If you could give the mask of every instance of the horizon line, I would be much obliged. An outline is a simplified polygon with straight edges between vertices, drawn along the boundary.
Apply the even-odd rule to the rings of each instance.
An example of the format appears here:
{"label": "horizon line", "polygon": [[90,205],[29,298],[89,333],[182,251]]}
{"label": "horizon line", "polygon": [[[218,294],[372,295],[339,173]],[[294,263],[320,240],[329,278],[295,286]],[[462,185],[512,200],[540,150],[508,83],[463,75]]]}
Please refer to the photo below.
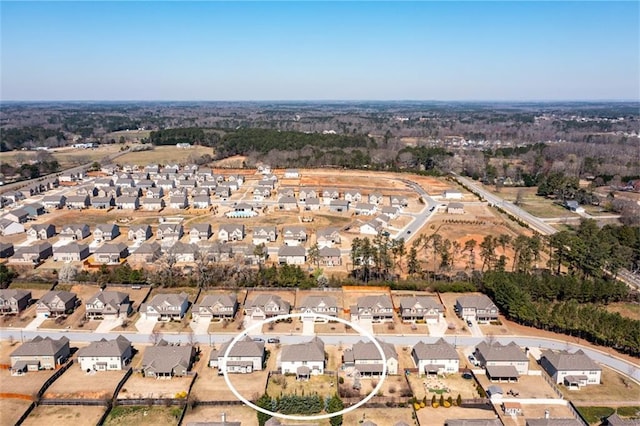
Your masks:
{"label": "horizon line", "polygon": [[271,102],[284,103],[289,102],[298,103],[302,102],[315,103],[319,103],[342,102],[346,103],[367,102],[395,103],[406,102],[448,102],[469,103],[473,102],[488,103],[551,103],[574,102],[589,102],[587,103],[605,102],[640,103],[640,98],[636,99],[628,98],[605,98],[579,99],[574,99],[466,99],[252,99],[240,99],[236,100],[224,99],[110,99],[37,99],[33,100],[21,99],[10,99],[4,100],[0,99],[0,104],[5,103],[115,103],[119,102],[126,103],[135,102],[152,103],[162,103],[177,102],[181,103],[194,102],[208,102],[212,103],[216,102],[239,103],[262,103]]}

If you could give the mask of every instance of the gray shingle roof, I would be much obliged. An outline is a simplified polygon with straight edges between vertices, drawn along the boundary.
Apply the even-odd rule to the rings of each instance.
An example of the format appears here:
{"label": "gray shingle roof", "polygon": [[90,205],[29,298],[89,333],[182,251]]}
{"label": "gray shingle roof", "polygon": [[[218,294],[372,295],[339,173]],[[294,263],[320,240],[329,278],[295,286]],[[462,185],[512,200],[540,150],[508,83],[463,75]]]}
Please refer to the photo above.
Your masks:
{"label": "gray shingle roof", "polygon": [[157,345],[146,348],[142,363],[144,369],[152,368],[158,372],[168,373],[178,366],[183,366],[186,370],[189,366],[193,350],[193,346],[189,345],[179,346],[170,346],[164,341],[160,341]]}
{"label": "gray shingle roof", "polygon": [[541,356],[547,359],[551,365],[553,365],[556,370],[561,371],[583,371],[585,370],[598,371],[602,368],[597,364],[581,350],[579,350],[574,353],[570,353],[566,350],[556,351],[547,350],[542,352]]}
{"label": "gray shingle roof", "polygon": [[90,298],[86,303],[88,304],[92,304],[96,301],[101,301],[104,305],[109,304],[120,305],[129,297],[127,293],[116,291],[100,291]]}
{"label": "gray shingle roof", "polygon": [[[240,340],[235,344],[234,344],[230,351],[229,356],[234,357],[263,357],[265,343],[254,341],[248,336]],[[221,344],[220,350],[212,352],[211,358],[223,357],[231,341]]]}
{"label": "gray shingle roof", "polygon": [[11,353],[11,356],[33,356],[54,355],[63,347],[69,344],[69,339],[65,336],[64,336],[57,340],[52,339],[49,337],[44,338],[37,336],[30,341],[24,343]]}
{"label": "gray shingle roof", "polygon": [[457,298],[456,302],[464,308],[489,309],[496,308],[494,303],[492,302],[490,298],[485,295],[465,295]]}
{"label": "gray shingle roof", "polygon": [[39,300],[39,302],[47,304],[51,303],[56,297],[63,301],[65,304],[78,296],[74,293],[66,291],[59,291],[53,290],[55,291],[50,291],[43,295]]}
{"label": "gray shingle roof", "polygon": [[515,361],[528,362],[528,357],[513,341],[506,345],[503,345],[498,342],[494,342],[491,346],[485,341],[483,341],[477,345],[477,350],[481,353],[486,362],[497,361]]}
{"label": "gray shingle roof", "polygon": [[529,426],[580,426],[583,424],[576,419],[570,418],[548,418],[550,419],[542,418],[537,419],[526,419],[526,425]]}
{"label": "gray shingle roof", "polygon": [[337,308],[337,303],[336,298],[332,296],[326,295],[318,296],[312,295],[305,298],[300,306],[301,309],[308,308],[314,308],[318,307],[322,302],[328,308]]}
{"label": "gray shingle roof", "polygon": [[89,346],[79,349],[77,353],[78,357],[122,357],[131,346],[131,342],[121,335],[115,339],[110,341],[104,338],[96,342],[92,342]]}
{"label": "gray shingle roof", "polygon": [[[353,345],[352,350],[354,360],[381,360],[381,356],[377,348],[373,342],[367,342],[359,341]],[[398,356],[395,347],[391,344],[378,340],[378,342],[382,348],[386,358],[393,358],[398,359]]]}
{"label": "gray shingle roof", "polygon": [[8,300],[14,297],[16,300],[20,300],[25,297],[31,298],[31,291],[18,289],[0,289],[0,300]]}
{"label": "gray shingle roof", "polygon": [[281,246],[278,250],[278,256],[304,256],[306,255],[306,251],[304,247],[300,246]]}
{"label": "gray shingle roof", "polygon": [[274,302],[279,306],[281,311],[289,312],[290,305],[287,301],[283,300],[280,296],[271,294],[259,294],[253,300],[246,302],[246,307],[250,309],[250,308],[257,307],[263,308],[269,303]]}
{"label": "gray shingle roof", "polygon": [[400,298],[400,305],[401,309],[413,308],[436,309],[441,312],[444,310],[442,305],[435,300],[434,298],[425,296],[413,296],[411,297],[404,297]]}
{"label": "gray shingle roof", "polygon": [[376,309],[383,308],[387,309],[393,308],[392,301],[388,295],[372,295],[368,296],[364,296],[357,299],[357,308],[367,308]]}
{"label": "gray shingle roof", "polygon": [[423,342],[419,342],[413,347],[413,351],[415,351],[416,355],[419,360],[442,359],[459,359],[459,355],[453,346],[445,341],[445,340],[441,338],[431,345]]}
{"label": "gray shingle roof", "polygon": [[324,350],[324,343],[319,337],[315,337],[309,342],[303,343],[283,346],[281,354],[281,361],[285,362],[306,361],[324,361],[325,357]]}

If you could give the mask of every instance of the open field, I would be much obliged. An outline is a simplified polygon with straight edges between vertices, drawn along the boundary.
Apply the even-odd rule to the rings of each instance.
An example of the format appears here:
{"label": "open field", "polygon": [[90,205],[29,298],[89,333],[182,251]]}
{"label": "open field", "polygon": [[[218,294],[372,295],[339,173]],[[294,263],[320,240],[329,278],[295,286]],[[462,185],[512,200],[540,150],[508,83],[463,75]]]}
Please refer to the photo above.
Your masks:
{"label": "open field", "polygon": [[104,423],[105,426],[149,425],[167,425],[176,424],[182,411],[181,407],[141,406],[116,406],[111,410]]}
{"label": "open field", "polygon": [[494,411],[489,409],[463,408],[454,406],[447,408],[442,407],[434,408],[427,404],[427,407],[420,409],[417,413],[421,425],[444,425],[446,420],[451,419],[493,419],[497,417]]}
{"label": "open field", "polygon": [[[98,148],[86,149],[67,147],[63,148],[55,148],[46,152],[52,155],[54,159],[58,161],[62,170],[72,167],[96,161],[100,162],[106,156],[119,152],[122,146],[117,144],[111,145],[100,145]],[[11,151],[2,153],[3,161],[14,165],[28,163],[35,160],[38,156],[38,152],[32,151]]]}
{"label": "open field", "polygon": [[267,385],[267,393],[275,397],[281,395],[293,394],[302,395],[311,395],[315,393],[323,397],[332,396],[337,390],[337,378],[333,375],[323,375],[311,376],[309,380],[302,380],[298,381],[294,376],[276,375],[271,375]]}
{"label": "open field", "polygon": [[185,164],[191,162],[205,154],[213,155],[213,149],[209,147],[195,146],[185,149],[180,149],[174,146],[155,146],[153,150],[147,151],[139,151],[127,153],[117,159],[118,164],[136,164],[142,166],[150,164],[165,164],[169,162]]}
{"label": "open field", "polygon": [[611,312],[617,312],[622,316],[637,320],[640,320],[640,304],[634,303],[617,302],[606,305],[606,309]]}
{"label": "open field", "polygon": [[640,385],[626,378],[612,369],[602,366],[601,385],[589,385],[584,387],[579,390],[568,390],[564,385],[558,385],[566,399],[570,400],[577,405],[592,405],[599,401],[607,402],[612,401],[616,401],[620,403],[626,402],[633,405],[640,405]]}
{"label": "open field", "polygon": [[428,377],[424,376],[420,377],[412,372],[408,377],[412,389],[416,398],[421,399],[426,396],[429,402],[434,394],[438,399],[441,393],[429,390],[445,390],[442,394],[446,400],[450,395],[455,401],[459,393],[463,399],[475,398],[479,397],[475,387],[476,383],[473,379],[469,380],[463,379],[460,373],[449,374],[441,378]]}
{"label": "open field", "polygon": [[0,398],[0,426],[10,426],[15,425],[17,421],[24,413],[27,409],[31,403],[31,401],[21,399],[5,398]]}
{"label": "open field", "polygon": [[521,200],[521,208],[535,216],[543,218],[558,217],[576,217],[577,214],[553,202],[555,201],[550,199],[536,195],[537,187],[531,187],[527,188],[519,187],[504,187],[497,191],[494,185],[482,185],[483,189],[487,190],[509,202],[515,202],[519,193]]}
{"label": "open field", "polygon": [[45,425],[56,426],[66,426],[75,422],[78,424],[96,424],[105,411],[106,407],[96,406],[38,406],[32,411],[23,424],[37,426]]}

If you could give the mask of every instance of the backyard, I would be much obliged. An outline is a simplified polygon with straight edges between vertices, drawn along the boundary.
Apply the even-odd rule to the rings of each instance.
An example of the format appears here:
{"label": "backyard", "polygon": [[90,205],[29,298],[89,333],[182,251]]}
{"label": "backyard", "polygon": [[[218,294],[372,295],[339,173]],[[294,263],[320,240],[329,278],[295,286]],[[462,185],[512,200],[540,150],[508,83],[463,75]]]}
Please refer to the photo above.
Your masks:
{"label": "backyard", "polygon": [[116,406],[111,410],[104,423],[105,426],[151,425],[165,425],[176,424],[182,412],[182,407],[148,406]]}
{"label": "backyard", "polygon": [[51,426],[67,426],[70,424],[96,424],[105,411],[106,407],[98,406],[48,406],[40,405],[31,412],[22,425],[32,426],[40,426],[44,425]]}

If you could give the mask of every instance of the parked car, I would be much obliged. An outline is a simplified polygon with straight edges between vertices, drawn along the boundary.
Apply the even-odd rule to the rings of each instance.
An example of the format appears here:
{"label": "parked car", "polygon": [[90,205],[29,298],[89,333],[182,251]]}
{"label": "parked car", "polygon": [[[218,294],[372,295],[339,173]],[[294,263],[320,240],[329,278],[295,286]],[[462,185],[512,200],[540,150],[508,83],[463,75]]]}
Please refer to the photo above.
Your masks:
{"label": "parked car", "polygon": [[478,360],[477,360],[473,354],[472,354],[468,356],[469,361],[475,366],[479,366],[480,364]]}
{"label": "parked car", "polygon": [[264,339],[257,337],[253,338],[252,340],[255,342],[264,342]]}
{"label": "parked car", "polygon": [[267,341],[267,343],[280,343],[280,339],[278,338],[269,338]]}

